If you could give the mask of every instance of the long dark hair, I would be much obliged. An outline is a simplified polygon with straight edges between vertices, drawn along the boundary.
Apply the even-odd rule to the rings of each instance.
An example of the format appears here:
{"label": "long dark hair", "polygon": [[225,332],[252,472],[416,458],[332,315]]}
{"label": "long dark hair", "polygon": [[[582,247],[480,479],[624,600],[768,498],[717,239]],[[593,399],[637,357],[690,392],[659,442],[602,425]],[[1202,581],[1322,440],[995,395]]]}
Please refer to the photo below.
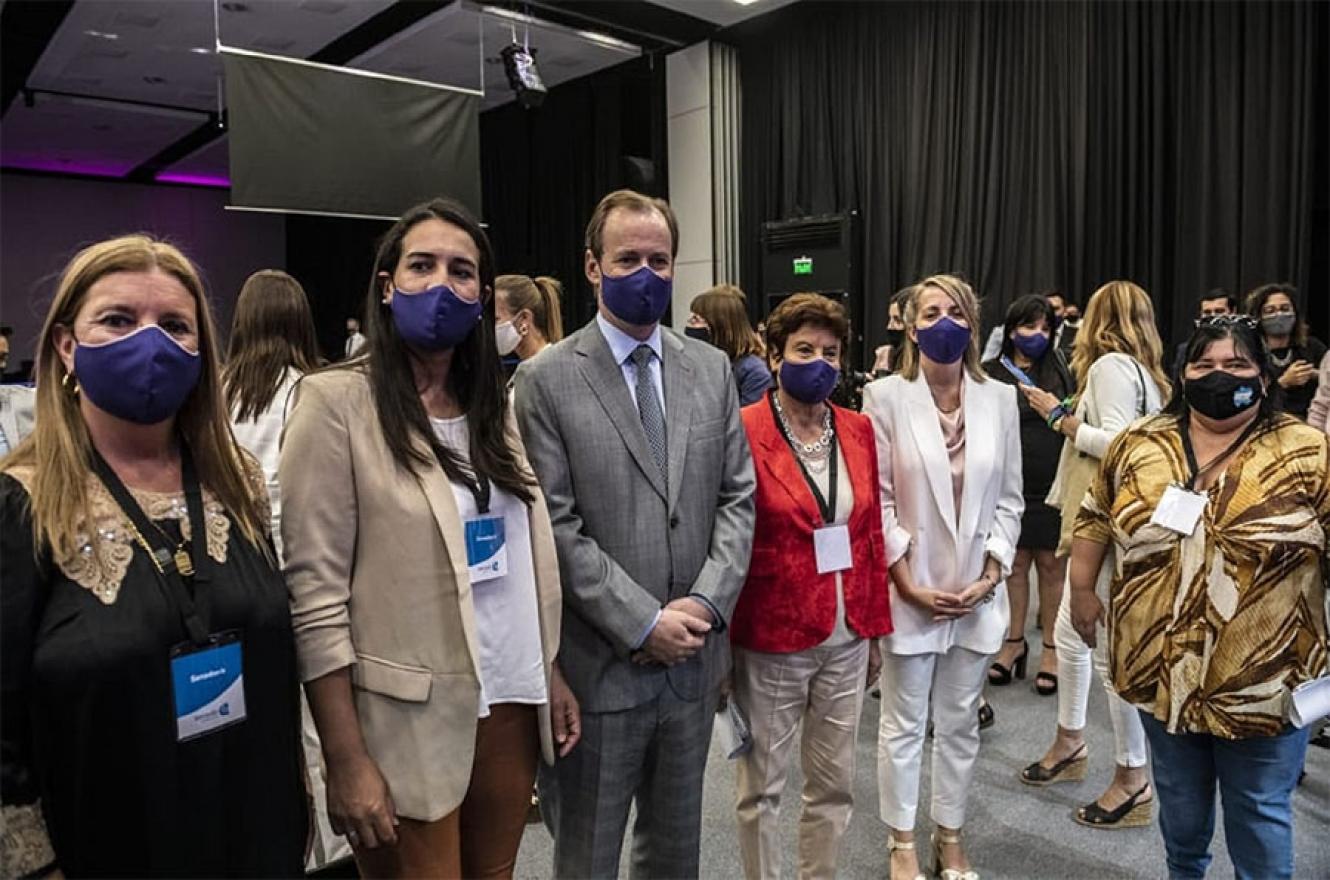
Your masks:
{"label": "long dark hair", "polygon": [[1296,320],[1294,329],[1290,337],[1292,346],[1306,346],[1309,330],[1302,317],[1302,311],[1299,305],[1297,288],[1287,283],[1269,283],[1260,286],[1249,292],[1246,297],[1245,310],[1259,322],[1262,318],[1261,312],[1268,300],[1275,294],[1284,294],[1290,300]]}
{"label": "long dark hair", "polygon": [[302,374],[315,370],[319,363],[319,354],[314,325],[306,293],[295,278],[279,270],[260,270],[247,279],[240,292],[232,325],[224,374],[224,389],[228,406],[234,419],[241,422],[254,420],[270,406],[288,368],[293,367]]}
{"label": "long dark hair", "polygon": [[[452,200],[437,198],[409,209],[385,234],[379,245],[366,297],[366,359],[340,368],[367,369],[381,431],[397,466],[413,471],[431,466],[434,462],[412,442],[416,436],[426,441],[448,478],[476,489],[478,478],[485,478],[529,505],[534,501],[535,476],[521,465],[507,434],[508,396],[494,333],[494,300],[495,262],[491,245],[483,229],[465,208]],[[478,249],[483,319],[455,349],[447,381],[448,389],[468,418],[470,467],[437,441],[416,388],[410,352],[396,329],[389,304],[383,302],[381,274],[393,275],[401,255],[404,237],[411,228],[433,218],[465,230]]]}
{"label": "long dark hair", "polygon": [[[1257,420],[1266,423],[1282,411],[1282,392],[1268,358],[1263,335],[1258,321],[1245,315],[1201,319],[1186,344],[1184,366],[1198,361],[1213,342],[1228,338],[1232,339],[1235,349],[1257,365],[1265,385],[1265,393],[1259,404]],[[1186,379],[1180,374],[1178,387],[1163,412],[1182,420],[1189,414],[1189,408],[1182,389]]]}
{"label": "long dark hair", "polygon": [[1010,358],[1014,352],[1014,344],[1010,335],[1020,326],[1037,321],[1040,317],[1044,318],[1050,339],[1049,346],[1038,360],[1041,364],[1055,349],[1052,338],[1054,329],[1055,317],[1051,304],[1045,296],[1037,294],[1026,294],[1015,299],[1007,310],[1004,323],[1001,350],[1001,354]]}

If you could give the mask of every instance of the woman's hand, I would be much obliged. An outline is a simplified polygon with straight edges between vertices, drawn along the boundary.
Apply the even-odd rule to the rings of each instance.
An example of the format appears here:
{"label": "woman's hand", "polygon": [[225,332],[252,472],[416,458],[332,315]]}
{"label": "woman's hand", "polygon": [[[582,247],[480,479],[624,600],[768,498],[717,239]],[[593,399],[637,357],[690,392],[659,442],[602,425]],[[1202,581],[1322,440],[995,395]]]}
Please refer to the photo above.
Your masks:
{"label": "woman's hand", "polygon": [[1283,372],[1278,380],[1278,384],[1285,389],[1303,386],[1316,377],[1317,373],[1317,368],[1305,360],[1299,359],[1290,364]]}
{"label": "woman's hand", "polygon": [[389,788],[379,769],[367,752],[362,752],[356,756],[327,762],[327,796],[330,825],[335,834],[344,834],[354,849],[375,849],[381,846],[391,846],[397,843],[396,828],[398,821]]}
{"label": "woman's hand", "polygon": [[931,589],[914,587],[903,589],[897,583],[898,594],[909,603],[932,615],[933,623],[963,617],[971,612],[972,608],[961,603],[959,595]]}
{"label": "woman's hand", "polygon": [[550,708],[553,734],[559,758],[567,756],[580,740],[581,731],[579,703],[565,680],[557,663],[552,666],[550,688]]}
{"label": "woman's hand", "polygon": [[878,639],[872,637],[869,641],[866,686],[871,689],[878,678],[882,665],[882,657],[880,645]]}
{"label": "woman's hand", "polygon": [[1019,388],[1029,404],[1045,421],[1054,408],[1062,402],[1057,397],[1049,392],[1040,388],[1020,383]]}
{"label": "woman's hand", "polygon": [[1096,627],[1103,622],[1105,617],[1104,606],[1094,591],[1072,590],[1069,605],[1072,625],[1087,646],[1093,649],[1096,645],[1097,637]]}
{"label": "woman's hand", "polygon": [[982,602],[996,590],[996,581],[987,577],[982,577],[965,588],[956,598],[960,604],[973,608]]}

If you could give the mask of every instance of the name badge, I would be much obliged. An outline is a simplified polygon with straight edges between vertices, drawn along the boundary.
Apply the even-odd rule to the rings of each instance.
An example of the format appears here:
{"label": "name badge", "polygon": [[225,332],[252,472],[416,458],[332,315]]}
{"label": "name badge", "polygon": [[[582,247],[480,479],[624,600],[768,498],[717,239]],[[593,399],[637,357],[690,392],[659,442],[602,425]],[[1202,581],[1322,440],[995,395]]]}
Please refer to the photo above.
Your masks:
{"label": "name badge", "polygon": [[1184,536],[1192,536],[1208,500],[1206,495],[1175,485],[1171,485],[1167,487],[1149,523],[1161,526]]}
{"label": "name badge", "polygon": [[465,520],[465,542],[471,583],[475,584],[505,576],[508,572],[508,558],[505,535],[505,525],[503,516],[479,516]]}
{"label": "name badge", "polygon": [[178,742],[192,740],[245,721],[247,715],[244,688],[242,643],[237,632],[232,631],[211,636],[208,644],[200,647],[190,643],[182,643],[171,650],[170,662]]}
{"label": "name badge", "polygon": [[822,574],[850,569],[852,562],[848,525],[842,524],[822,527],[814,531],[814,540],[818,574]]}

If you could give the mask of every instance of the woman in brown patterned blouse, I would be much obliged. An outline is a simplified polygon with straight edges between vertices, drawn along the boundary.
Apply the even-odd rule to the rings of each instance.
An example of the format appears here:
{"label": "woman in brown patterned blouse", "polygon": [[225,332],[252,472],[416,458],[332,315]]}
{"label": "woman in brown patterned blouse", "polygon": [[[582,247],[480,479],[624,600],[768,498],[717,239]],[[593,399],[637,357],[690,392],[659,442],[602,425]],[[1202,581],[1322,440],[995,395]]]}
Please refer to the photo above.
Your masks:
{"label": "woman in brown patterned blouse", "polygon": [[[1291,877],[1293,848],[1290,798],[1302,766],[1309,731],[1288,726],[1290,692],[1295,686],[1326,673],[1327,645],[1323,560],[1330,521],[1330,448],[1327,436],[1280,412],[1270,393],[1276,390],[1256,323],[1245,315],[1202,319],[1187,348],[1182,391],[1162,414],[1126,430],[1112,444],[1077,520],[1070,575],[1073,623],[1086,642],[1093,645],[1096,620],[1106,615],[1110,677],[1117,694],[1139,709],[1149,739],[1170,877],[1203,877],[1210,858],[1216,784],[1222,792],[1227,845],[1239,879]],[[1106,611],[1093,591],[1094,575],[1110,543],[1117,559]]]}

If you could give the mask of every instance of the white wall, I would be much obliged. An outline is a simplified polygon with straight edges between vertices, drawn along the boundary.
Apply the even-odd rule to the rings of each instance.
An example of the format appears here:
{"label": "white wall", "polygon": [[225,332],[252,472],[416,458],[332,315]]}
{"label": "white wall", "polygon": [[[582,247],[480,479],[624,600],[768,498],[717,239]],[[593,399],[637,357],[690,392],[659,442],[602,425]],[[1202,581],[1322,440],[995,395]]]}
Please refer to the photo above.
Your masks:
{"label": "white wall", "polygon": [[279,215],[226,211],[227,191],[218,189],[140,184],[7,173],[0,175],[0,322],[14,327],[8,368],[15,371],[22,360],[31,358],[63,265],[83,246],[121,234],[143,231],[167,238],[183,250],[200,267],[219,328],[224,336],[229,328],[233,304],[245,277],[261,268],[284,268],[286,261],[285,218]]}
{"label": "white wall", "polygon": [[690,300],[715,284],[713,243],[710,43],[703,42],[676,52],[666,57],[668,164],[670,203],[676,214],[680,230],[679,251],[675,266],[672,312],[673,326],[682,330],[688,318]]}

